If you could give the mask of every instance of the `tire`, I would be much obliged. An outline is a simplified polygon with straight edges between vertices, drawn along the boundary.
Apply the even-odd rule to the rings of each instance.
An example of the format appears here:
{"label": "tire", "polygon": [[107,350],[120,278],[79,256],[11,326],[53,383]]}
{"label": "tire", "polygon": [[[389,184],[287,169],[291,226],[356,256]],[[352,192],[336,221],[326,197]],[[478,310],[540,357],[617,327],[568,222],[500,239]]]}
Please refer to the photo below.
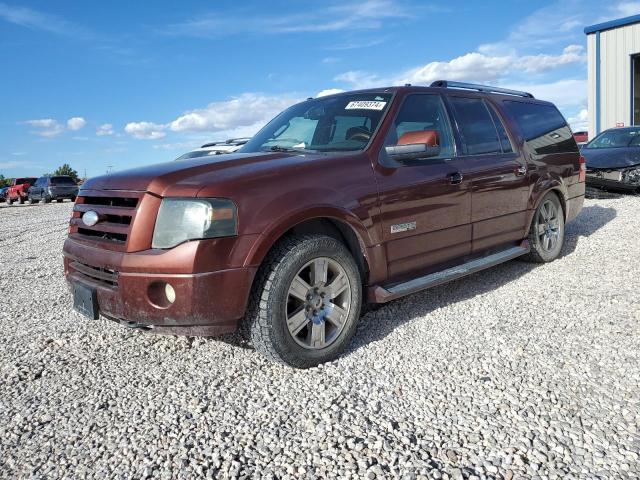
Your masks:
{"label": "tire", "polygon": [[545,195],[539,205],[534,214],[528,239],[531,249],[530,253],[524,257],[525,260],[536,263],[545,263],[550,262],[558,258],[564,244],[565,236],[565,214],[557,194],[549,192]]}
{"label": "tire", "polygon": [[42,197],[41,202],[44,203],[49,203],[51,202],[51,198],[45,195],[43,196]]}
{"label": "tire", "polygon": [[14,200],[10,198],[7,197],[6,203],[7,201],[8,206],[12,206],[14,202]]}
{"label": "tire", "polygon": [[308,368],[335,359],[347,346],[356,328],[362,301],[362,282],[357,265],[349,251],[339,240],[323,235],[291,236],[279,242],[268,255],[257,274],[245,319],[245,333],[255,348],[269,359],[298,368]]}
{"label": "tire", "polygon": [[29,205],[33,205],[35,202],[35,201],[31,195],[28,196],[28,201]]}
{"label": "tire", "polygon": [[58,203],[62,203],[63,201],[63,199],[56,199],[57,204]]}
{"label": "tire", "polygon": [[25,202],[24,198],[20,195],[18,197],[18,203],[21,205],[23,205]]}

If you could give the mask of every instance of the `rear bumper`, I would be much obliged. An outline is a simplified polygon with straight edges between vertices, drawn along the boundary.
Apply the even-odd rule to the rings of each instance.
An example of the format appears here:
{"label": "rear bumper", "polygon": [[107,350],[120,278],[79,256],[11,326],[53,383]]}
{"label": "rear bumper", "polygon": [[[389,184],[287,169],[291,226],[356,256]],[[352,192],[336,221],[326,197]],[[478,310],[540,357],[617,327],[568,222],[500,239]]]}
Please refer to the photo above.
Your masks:
{"label": "rear bumper", "polygon": [[[148,252],[130,253],[110,252],[90,247],[68,239],[65,243],[64,254],[64,265],[66,280],[71,283],[79,282],[95,289],[100,313],[107,318],[138,327],[151,328],[159,333],[212,336],[234,331],[245,312],[249,294],[255,273],[255,268],[232,268],[203,273],[156,273],[129,271],[119,271],[125,265],[137,262],[133,257],[148,256]],[[169,303],[163,295],[165,282],[171,285],[175,292],[175,302]],[[169,264],[173,261],[172,257],[181,253],[168,251],[164,260]],[[109,265],[108,269],[99,266]],[[159,296],[166,301],[159,301]],[[158,268],[163,268],[159,262]]]}

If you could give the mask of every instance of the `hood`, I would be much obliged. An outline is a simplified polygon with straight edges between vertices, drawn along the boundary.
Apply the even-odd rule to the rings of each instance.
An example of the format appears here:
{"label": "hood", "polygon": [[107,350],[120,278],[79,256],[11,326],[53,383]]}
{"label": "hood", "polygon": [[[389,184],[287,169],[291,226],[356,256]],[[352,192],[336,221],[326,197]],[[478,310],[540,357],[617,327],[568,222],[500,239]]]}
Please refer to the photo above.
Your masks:
{"label": "hood", "polygon": [[123,171],[90,179],[82,185],[82,190],[117,190],[150,192],[159,196],[174,196],[195,197],[202,188],[211,185],[212,178],[222,181],[244,175],[258,175],[263,174],[268,170],[301,162],[307,162],[318,155],[281,152],[274,153],[267,152],[263,153],[237,153],[211,156],[161,163]]}
{"label": "hood", "polygon": [[630,167],[640,164],[640,147],[631,147],[627,148],[603,148],[595,149],[583,148],[580,153],[586,158],[586,165],[588,169],[614,169]]}

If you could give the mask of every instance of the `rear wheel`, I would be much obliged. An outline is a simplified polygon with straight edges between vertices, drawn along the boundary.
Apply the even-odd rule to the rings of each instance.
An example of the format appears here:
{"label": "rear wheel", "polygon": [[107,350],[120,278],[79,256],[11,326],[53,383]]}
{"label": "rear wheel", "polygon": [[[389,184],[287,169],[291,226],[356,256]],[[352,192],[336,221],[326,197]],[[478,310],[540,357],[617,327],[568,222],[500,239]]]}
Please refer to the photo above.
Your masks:
{"label": "rear wheel", "polygon": [[319,235],[291,237],[280,242],[269,255],[258,273],[246,319],[250,338],[255,348],[270,359],[299,368],[308,368],[334,359],[345,349],[355,330],[362,300],[362,283],[356,263],[347,248],[335,238]]}
{"label": "rear wheel", "polygon": [[31,205],[33,205],[35,202],[32,196],[30,194],[28,197],[28,203]]}
{"label": "rear wheel", "polygon": [[14,201],[14,200],[9,197],[7,197],[7,202],[8,206],[12,206]]}
{"label": "rear wheel", "polygon": [[43,195],[41,201],[44,203],[49,203],[51,202],[51,198],[45,195]]}
{"label": "rear wheel", "polygon": [[23,197],[19,195],[18,198],[18,202],[21,206],[22,205],[26,202],[25,201],[24,197]]}
{"label": "rear wheel", "polygon": [[530,253],[524,258],[528,260],[537,263],[544,263],[553,261],[559,256],[564,243],[565,233],[565,229],[564,212],[559,199],[555,193],[548,193],[541,201],[534,215],[528,239],[531,249]]}

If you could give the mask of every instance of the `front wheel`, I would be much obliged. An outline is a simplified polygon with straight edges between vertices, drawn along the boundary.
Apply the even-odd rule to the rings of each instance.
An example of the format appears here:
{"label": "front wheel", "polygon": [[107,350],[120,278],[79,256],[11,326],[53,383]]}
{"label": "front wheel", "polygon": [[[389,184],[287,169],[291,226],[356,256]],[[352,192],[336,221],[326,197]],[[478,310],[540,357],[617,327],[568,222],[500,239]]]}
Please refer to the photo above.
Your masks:
{"label": "front wheel", "polygon": [[33,205],[35,202],[32,196],[30,194],[28,197],[28,201],[29,205]]}
{"label": "front wheel", "polygon": [[49,203],[51,202],[51,198],[43,194],[41,201],[43,203]]}
{"label": "front wheel", "polygon": [[359,316],[362,299],[362,283],[358,268],[351,254],[343,244],[334,238],[321,235],[306,235],[287,238],[279,243],[268,256],[258,273],[246,319],[250,340],[258,351],[273,360],[299,368],[308,368],[334,359],[346,348],[355,330]]}
{"label": "front wheel", "polygon": [[8,197],[7,197],[6,201],[8,205],[8,206],[12,206],[14,202],[14,200]]}
{"label": "front wheel", "polygon": [[537,263],[544,263],[553,261],[559,256],[563,246],[565,237],[565,220],[563,208],[557,195],[553,193],[548,193],[542,200],[535,212],[532,223],[528,239],[531,249],[530,253],[525,258],[528,260]]}
{"label": "front wheel", "polygon": [[20,196],[18,196],[18,202],[21,206],[22,205],[26,202],[25,201],[24,197]]}

